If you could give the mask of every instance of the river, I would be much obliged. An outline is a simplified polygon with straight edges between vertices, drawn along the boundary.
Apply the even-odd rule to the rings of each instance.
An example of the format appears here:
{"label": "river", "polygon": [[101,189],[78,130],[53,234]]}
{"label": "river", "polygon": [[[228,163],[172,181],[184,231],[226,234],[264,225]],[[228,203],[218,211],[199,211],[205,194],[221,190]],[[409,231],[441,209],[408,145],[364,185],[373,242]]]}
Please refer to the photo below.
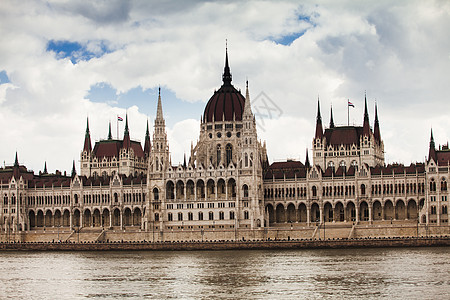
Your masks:
{"label": "river", "polygon": [[430,248],[401,248],[274,251],[190,251],[120,252],[0,252],[0,297],[19,299],[79,299],[90,298],[111,299],[115,298],[140,299],[332,299],[450,299],[450,248],[446,247]]}

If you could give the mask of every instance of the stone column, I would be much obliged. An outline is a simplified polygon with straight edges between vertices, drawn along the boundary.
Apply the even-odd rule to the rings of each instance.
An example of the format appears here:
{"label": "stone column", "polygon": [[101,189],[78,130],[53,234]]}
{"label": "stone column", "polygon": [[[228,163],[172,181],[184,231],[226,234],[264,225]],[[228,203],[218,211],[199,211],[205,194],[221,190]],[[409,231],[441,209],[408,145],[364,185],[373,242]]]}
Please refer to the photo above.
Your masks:
{"label": "stone column", "polygon": [[307,217],[307,226],[310,226],[310,211],[311,207],[309,206],[306,207]]}
{"label": "stone column", "polygon": [[374,203],[370,203],[370,205],[368,205],[369,213],[369,223],[372,224],[373,220],[372,216],[373,206],[372,208],[373,204]]}
{"label": "stone column", "polygon": [[355,204],[356,221],[356,224],[360,223],[359,222],[359,206],[358,202],[356,206]]}

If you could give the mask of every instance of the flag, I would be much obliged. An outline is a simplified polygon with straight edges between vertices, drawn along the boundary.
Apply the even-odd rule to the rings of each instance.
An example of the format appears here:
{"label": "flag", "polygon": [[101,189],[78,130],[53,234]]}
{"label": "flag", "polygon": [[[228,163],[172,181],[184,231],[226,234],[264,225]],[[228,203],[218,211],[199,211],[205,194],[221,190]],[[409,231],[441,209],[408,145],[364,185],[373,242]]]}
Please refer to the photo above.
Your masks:
{"label": "flag", "polygon": [[353,103],[351,103],[348,99],[348,106],[351,107],[355,107]]}
{"label": "flag", "polygon": [[123,121],[123,118],[118,116],[118,121]]}

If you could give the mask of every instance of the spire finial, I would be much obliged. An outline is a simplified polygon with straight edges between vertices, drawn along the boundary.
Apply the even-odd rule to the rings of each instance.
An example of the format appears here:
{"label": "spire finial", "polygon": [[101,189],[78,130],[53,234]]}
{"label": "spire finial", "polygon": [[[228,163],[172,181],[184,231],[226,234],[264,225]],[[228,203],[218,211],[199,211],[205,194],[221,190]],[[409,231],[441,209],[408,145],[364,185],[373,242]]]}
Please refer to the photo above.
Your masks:
{"label": "spire finial", "polygon": [[161,99],[161,95],[160,93],[161,89],[159,86],[159,92],[157,106],[157,112],[156,119],[158,120],[162,120],[163,118],[162,104]]}
{"label": "spire finial", "polygon": [[128,135],[129,134],[128,121],[128,116],[126,111],[126,120],[125,124],[124,135]]}
{"label": "spire finial", "polygon": [[228,60],[227,42],[227,39],[226,41],[226,53],[225,64],[223,76],[223,81],[224,85],[231,85],[232,77],[230,71]]}
{"label": "spire finial", "polygon": [[44,169],[43,173],[45,174],[49,173],[47,171],[47,167],[46,162],[45,160]]}
{"label": "spire finial", "polygon": [[323,130],[321,117],[320,110],[320,105],[319,96],[317,101],[318,105],[317,109],[316,126],[315,139],[322,139],[323,137]]}

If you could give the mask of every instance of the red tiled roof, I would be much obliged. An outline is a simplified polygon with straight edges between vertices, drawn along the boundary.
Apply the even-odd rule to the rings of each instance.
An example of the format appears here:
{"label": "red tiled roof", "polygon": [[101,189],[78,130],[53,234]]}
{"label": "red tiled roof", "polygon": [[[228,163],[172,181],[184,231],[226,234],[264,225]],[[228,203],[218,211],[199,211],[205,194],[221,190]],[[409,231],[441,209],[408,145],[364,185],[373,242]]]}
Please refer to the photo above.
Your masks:
{"label": "red tiled roof", "polygon": [[353,145],[351,144],[359,145],[360,135],[362,134],[363,128],[354,126],[345,126],[339,127],[329,128],[325,130],[325,136],[327,141],[327,145]]}
{"label": "red tiled roof", "polygon": [[[96,142],[94,148],[93,153],[95,157],[101,158],[105,157],[110,158],[114,157],[118,158],[120,149],[122,148],[123,142],[119,140],[101,140],[103,141]],[[136,141],[131,141],[131,148],[133,149],[135,156],[140,158],[144,157],[144,152],[140,143]]]}
{"label": "red tiled roof", "polygon": [[437,152],[436,150],[437,158],[437,164],[443,166],[445,165],[446,166],[450,164],[450,151],[448,150],[440,151],[439,149]]}

